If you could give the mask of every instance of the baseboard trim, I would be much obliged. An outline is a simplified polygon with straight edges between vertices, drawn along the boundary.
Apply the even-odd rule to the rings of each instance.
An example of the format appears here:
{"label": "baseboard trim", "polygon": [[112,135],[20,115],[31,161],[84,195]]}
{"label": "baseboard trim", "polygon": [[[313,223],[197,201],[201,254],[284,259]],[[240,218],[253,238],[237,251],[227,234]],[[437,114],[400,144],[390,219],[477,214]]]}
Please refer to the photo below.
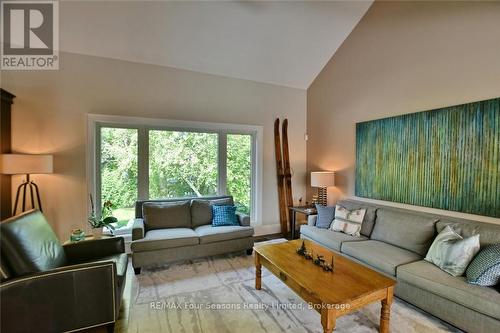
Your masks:
{"label": "baseboard trim", "polygon": [[281,229],[280,224],[268,224],[264,225],[260,225],[254,226],[254,236],[259,236],[266,235],[277,234],[281,233]]}

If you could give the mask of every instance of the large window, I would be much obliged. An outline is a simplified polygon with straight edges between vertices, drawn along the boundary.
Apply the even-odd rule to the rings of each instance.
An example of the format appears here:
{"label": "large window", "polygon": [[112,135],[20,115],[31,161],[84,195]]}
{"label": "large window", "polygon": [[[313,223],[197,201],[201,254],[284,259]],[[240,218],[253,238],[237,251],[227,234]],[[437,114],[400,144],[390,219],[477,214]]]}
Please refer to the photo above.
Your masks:
{"label": "large window", "polygon": [[248,214],[251,214],[251,194],[252,172],[252,139],[251,135],[239,134],[227,134],[227,193],[233,196],[238,211]]}
{"label": "large window", "polygon": [[218,134],[211,133],[186,132],[162,130],[150,130],[149,135],[149,197],[153,199],[184,197],[205,196],[217,194],[218,164]]}
{"label": "large window", "polygon": [[118,220],[118,227],[122,227],[126,225],[130,219],[134,217],[134,206],[137,198],[138,162],[138,130],[131,129],[103,127],[100,131],[100,196],[99,201],[101,205],[106,201],[111,201],[113,204],[113,214]]}
{"label": "large window", "polygon": [[113,202],[113,215],[118,218],[117,229],[125,232],[131,228],[134,216],[134,208],[136,199],[152,199],[232,195],[238,211],[251,215],[252,221],[256,221],[260,214],[260,198],[256,194],[260,186],[261,171],[258,155],[262,133],[261,127],[240,125],[201,123],[190,123],[175,121],[123,117],[101,116],[89,115],[89,140],[89,164],[90,170],[89,191],[95,195],[98,208],[106,201]]}

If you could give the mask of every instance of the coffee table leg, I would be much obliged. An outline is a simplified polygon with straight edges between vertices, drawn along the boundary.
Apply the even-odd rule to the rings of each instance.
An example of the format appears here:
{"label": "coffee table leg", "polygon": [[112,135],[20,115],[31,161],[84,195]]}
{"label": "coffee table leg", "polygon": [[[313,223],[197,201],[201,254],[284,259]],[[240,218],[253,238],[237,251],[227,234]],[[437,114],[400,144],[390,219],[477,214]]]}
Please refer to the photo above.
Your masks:
{"label": "coffee table leg", "polygon": [[321,322],[323,327],[324,333],[330,333],[335,329],[336,323],[336,314],[334,309],[322,309],[321,312]]}
{"label": "coffee table leg", "polygon": [[381,304],[382,304],[381,310],[380,323],[380,327],[379,332],[383,333],[387,333],[389,332],[390,320],[390,309],[393,299],[393,287],[389,287],[388,289],[387,287],[387,295],[386,299],[382,300]]}
{"label": "coffee table leg", "polygon": [[255,254],[255,287],[257,290],[261,290],[261,269],[260,256],[256,251]]}

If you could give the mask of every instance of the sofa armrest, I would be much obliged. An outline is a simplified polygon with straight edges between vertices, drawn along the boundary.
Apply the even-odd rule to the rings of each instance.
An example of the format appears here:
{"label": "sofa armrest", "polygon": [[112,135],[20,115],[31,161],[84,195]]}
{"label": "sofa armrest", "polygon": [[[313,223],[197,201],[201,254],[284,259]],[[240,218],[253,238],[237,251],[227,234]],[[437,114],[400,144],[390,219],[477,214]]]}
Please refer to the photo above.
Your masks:
{"label": "sofa armrest", "polygon": [[67,244],[63,246],[67,259],[70,264],[76,264],[116,254],[125,253],[125,245],[123,237],[110,237],[107,238],[77,242]]}
{"label": "sofa armrest", "polygon": [[145,233],[145,229],[144,220],[141,218],[136,218],[134,221],[133,227],[132,230],[132,241],[144,238]]}
{"label": "sofa armrest", "polygon": [[71,331],[93,326],[110,324],[117,320],[116,313],[117,281],[115,264],[111,261],[67,266],[9,280],[0,284],[1,332],[60,332]]}
{"label": "sofa armrest", "polygon": [[308,216],[307,225],[311,226],[315,226],[316,224],[317,219],[317,215],[310,215]]}
{"label": "sofa armrest", "polygon": [[250,216],[243,213],[241,213],[237,212],[236,214],[238,218],[240,226],[250,226]]}

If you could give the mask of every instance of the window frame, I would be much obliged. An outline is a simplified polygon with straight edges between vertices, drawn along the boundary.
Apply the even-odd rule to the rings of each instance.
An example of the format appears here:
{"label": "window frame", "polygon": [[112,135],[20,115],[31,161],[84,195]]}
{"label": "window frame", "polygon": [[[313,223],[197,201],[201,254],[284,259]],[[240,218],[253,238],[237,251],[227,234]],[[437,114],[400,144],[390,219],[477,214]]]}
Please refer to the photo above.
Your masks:
{"label": "window frame", "polygon": [[227,134],[251,135],[252,150],[251,197],[251,212],[250,216],[252,225],[258,225],[262,223],[262,196],[257,194],[262,192],[263,166],[263,126],[223,123],[201,122],[122,116],[87,114],[87,165],[86,169],[87,187],[87,192],[94,196],[96,207],[101,207],[101,172],[100,168],[101,152],[101,127],[137,129],[138,139],[138,167],[137,194],[138,200],[149,199],[149,130],[177,131],[207,133],[218,133],[218,170],[217,195],[227,195]]}

